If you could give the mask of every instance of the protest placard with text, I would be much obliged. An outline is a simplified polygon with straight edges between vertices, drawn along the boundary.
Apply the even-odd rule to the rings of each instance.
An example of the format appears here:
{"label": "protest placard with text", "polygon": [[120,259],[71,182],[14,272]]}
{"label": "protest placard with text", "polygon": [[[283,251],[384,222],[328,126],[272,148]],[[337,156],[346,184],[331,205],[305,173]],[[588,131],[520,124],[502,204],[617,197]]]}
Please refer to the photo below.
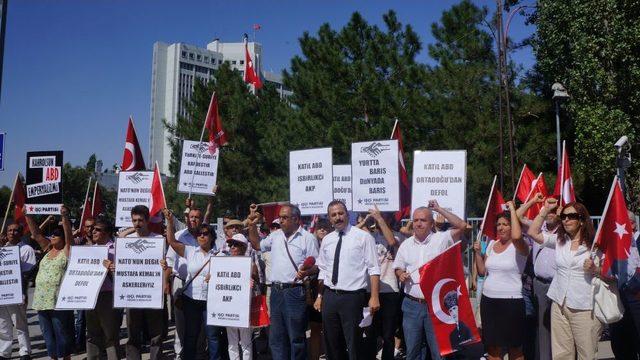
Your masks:
{"label": "protest placard with text", "polygon": [[352,210],[352,202],[351,165],[333,165],[333,183],[334,189],[333,191],[334,199],[342,201],[346,206],[348,210]]}
{"label": "protest placard with text", "polygon": [[396,211],[400,209],[399,190],[398,144],[397,140],[386,140],[382,141],[375,141],[352,143],[351,149],[352,187],[353,211],[367,211],[376,205],[380,211]]}
{"label": "protest placard with text", "polygon": [[465,218],[466,184],[466,150],[454,150],[452,151],[414,151],[414,157],[412,191],[412,213],[418,207],[423,206],[427,206],[429,200],[437,200],[439,205],[443,208],[453,213],[463,219]]}
{"label": "protest placard with text", "polygon": [[332,148],[317,148],[290,152],[290,202],[299,206],[302,215],[325,214],[329,202],[333,199],[332,162]]}
{"label": "protest placard with text", "polygon": [[7,246],[5,247],[0,247],[0,306],[6,305],[19,304],[23,303],[22,281],[20,261],[19,246]]}
{"label": "protest placard with text", "polygon": [[240,327],[244,328],[248,328],[250,323],[251,287],[251,273],[252,261],[251,257],[239,256],[220,256],[216,257],[212,257],[210,264],[210,279],[208,285],[207,308],[207,325]]}
{"label": "protest placard with text", "polygon": [[114,283],[114,308],[142,308],[159,309],[163,308],[163,274],[160,261],[164,256],[164,236],[140,238],[136,237],[118,238],[116,242],[115,270]]}
{"label": "protest placard with text", "polygon": [[88,245],[90,246],[72,246],[70,252],[67,268],[64,275],[61,283],[55,308],[58,310],[89,310],[94,309],[100,289],[107,274],[107,270],[103,263],[104,260],[108,258],[108,246]]}
{"label": "protest placard with text", "polygon": [[183,144],[182,155],[178,185],[178,191],[181,192],[207,195],[211,195],[216,184],[217,178],[218,157],[220,153],[219,148],[212,155],[209,150],[209,144],[206,142],[201,142],[184,140]]}
{"label": "protest placard with text", "polygon": [[132,226],[130,212],[133,207],[137,205],[142,205],[149,206],[151,195],[151,187],[153,175],[153,171],[133,171],[129,172],[120,172],[119,177],[115,224],[118,227],[128,227]]}
{"label": "protest placard with text", "polygon": [[27,214],[34,214],[38,215],[51,214],[60,214],[60,210],[63,203],[62,186],[62,177],[63,155],[63,151],[39,151],[35,152],[27,152],[26,175],[26,199],[25,201]]}

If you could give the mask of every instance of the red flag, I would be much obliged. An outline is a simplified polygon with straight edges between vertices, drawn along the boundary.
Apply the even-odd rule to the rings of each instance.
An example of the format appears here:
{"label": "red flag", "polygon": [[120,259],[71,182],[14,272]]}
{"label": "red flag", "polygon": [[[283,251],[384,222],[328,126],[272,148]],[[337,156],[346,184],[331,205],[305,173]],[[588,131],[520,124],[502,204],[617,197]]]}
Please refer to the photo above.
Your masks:
{"label": "red flag", "polygon": [[14,218],[14,223],[23,225],[24,230],[24,234],[28,234],[29,230],[26,223],[26,219],[23,210],[24,204],[25,206],[26,196],[25,189],[19,173],[18,173],[15,178],[12,201],[14,202],[14,213],[13,220]]}
{"label": "red flag", "polygon": [[205,123],[205,127],[208,131],[209,135],[209,151],[213,155],[219,146],[224,146],[227,142],[226,134],[222,126],[222,122],[221,118],[219,114],[218,103],[216,92],[214,91],[212,95],[206,118]]}
{"label": "red flag", "polygon": [[123,157],[121,169],[124,171],[138,171],[146,169],[142,153],[135,130],[132,118],[130,116],[129,120]]}
{"label": "red flag", "polygon": [[245,66],[244,79],[245,83],[250,83],[254,86],[256,90],[260,89],[263,85],[260,78],[259,74],[255,71],[255,67],[250,55],[248,48],[248,43],[245,37]]}
{"label": "red flag", "polygon": [[603,213],[603,216],[598,228],[595,238],[594,245],[600,249],[604,255],[602,266],[601,275],[609,277],[617,277],[619,282],[624,284],[628,278],[627,270],[626,261],[629,256],[629,251],[632,239],[633,231],[630,222],[625,201],[617,175],[614,179]]}
{"label": "red flag", "polygon": [[[531,200],[537,193],[541,193],[545,198],[549,197],[546,184],[543,174],[544,173],[540,173],[534,181],[533,186],[530,192],[524,202]],[[544,205],[543,203],[536,203],[527,210],[525,216],[529,219],[533,219],[537,216]]]}
{"label": "red flag", "polygon": [[441,355],[447,355],[461,349],[462,346],[481,341],[476,324],[464,276],[461,255],[461,246],[458,242],[420,268],[420,286],[429,307],[429,311]]}
{"label": "red flag", "polygon": [[154,166],[154,170],[151,187],[151,195],[149,207],[150,220],[149,221],[149,228],[152,232],[160,234],[162,233],[162,211],[166,206],[166,202],[164,194],[161,176],[159,170],[157,161]]}
{"label": "red flag", "polygon": [[271,225],[273,221],[279,217],[279,212],[282,204],[287,204],[287,202],[273,202],[269,203],[257,204],[262,209],[262,213],[266,224]]}
{"label": "red flag", "polygon": [[93,198],[92,205],[92,217],[96,218],[98,216],[104,213],[104,205],[102,196],[100,188],[97,181],[96,181],[95,185]]}
{"label": "red flag", "polygon": [[313,214],[311,221],[309,225],[308,230],[310,233],[314,233],[317,222],[319,218],[319,217],[316,213],[314,216]]}
{"label": "red flag", "polygon": [[253,30],[259,30],[261,29],[261,25],[259,24],[253,24]]}
{"label": "red flag", "polygon": [[411,192],[406,168],[404,158],[403,142],[400,127],[397,119],[392,132],[391,139],[398,140],[398,156],[400,172],[400,210],[395,215],[395,220],[398,222],[404,218],[410,217],[411,201]]}
{"label": "red flag", "polygon": [[563,149],[561,166],[560,166],[554,189],[554,196],[559,197],[559,205],[564,206],[569,203],[576,201],[571,172],[568,154],[566,150],[566,145],[563,140]]}
{"label": "red flag", "polygon": [[514,194],[514,201],[516,198],[523,203],[525,203],[528,195],[533,187],[534,182],[536,179],[535,174],[530,170],[526,164],[524,164]]}
{"label": "red flag", "polygon": [[506,210],[506,204],[501,193],[495,186],[497,176],[494,176],[490,194],[481,226],[481,230],[480,233],[487,236],[488,238],[493,240],[497,239],[496,229],[495,225],[497,221],[497,216]]}

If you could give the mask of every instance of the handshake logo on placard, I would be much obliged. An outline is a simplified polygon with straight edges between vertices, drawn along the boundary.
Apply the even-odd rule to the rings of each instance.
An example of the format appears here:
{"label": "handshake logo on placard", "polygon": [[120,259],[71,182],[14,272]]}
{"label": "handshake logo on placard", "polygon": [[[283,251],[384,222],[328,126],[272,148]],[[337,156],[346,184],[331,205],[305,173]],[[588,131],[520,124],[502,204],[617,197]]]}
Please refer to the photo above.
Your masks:
{"label": "handshake logo on placard", "polygon": [[386,145],[379,142],[375,142],[370,145],[362,148],[361,147],[361,152],[367,154],[372,157],[376,157],[381,153],[390,149],[390,145]]}
{"label": "handshake logo on placard", "polygon": [[138,254],[139,254],[149,249],[154,247],[154,244],[144,239],[139,239],[132,243],[126,244],[126,248],[132,249],[132,250]]}
{"label": "handshake logo on placard", "polygon": [[139,183],[147,178],[149,176],[146,174],[144,174],[140,172],[136,172],[126,177],[127,179],[128,180],[136,184]]}
{"label": "handshake logo on placard", "polygon": [[1,261],[9,254],[9,250],[2,248],[0,248],[0,261]]}
{"label": "handshake logo on placard", "polygon": [[192,150],[196,150],[198,153],[202,153],[207,150],[209,146],[208,143],[204,142],[199,143],[193,144],[190,146]]}

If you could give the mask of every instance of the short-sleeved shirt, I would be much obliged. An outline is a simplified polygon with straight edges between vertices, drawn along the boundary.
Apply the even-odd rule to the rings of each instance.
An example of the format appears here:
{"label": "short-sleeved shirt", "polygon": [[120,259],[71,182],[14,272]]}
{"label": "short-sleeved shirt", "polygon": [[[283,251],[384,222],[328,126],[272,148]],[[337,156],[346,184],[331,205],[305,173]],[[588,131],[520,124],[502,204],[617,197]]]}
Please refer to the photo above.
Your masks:
{"label": "short-sleeved shirt", "polygon": [[420,278],[419,269],[425,264],[440,254],[454,243],[451,233],[451,229],[443,232],[430,233],[425,239],[421,241],[414,235],[402,242],[399,249],[393,264],[393,268],[402,270],[410,273],[410,278],[403,285],[404,293],[416,298],[425,299],[420,286]]}
{"label": "short-sleeved shirt", "polygon": [[[281,229],[272,233],[260,242],[260,247],[261,251],[271,251],[271,269],[267,279],[269,282],[292,283],[296,279],[297,271],[304,262],[307,257],[318,258],[318,245],[315,236],[302,228],[300,226],[288,239]],[[292,259],[296,266],[292,262],[287,252],[287,246]]]}
{"label": "short-sleeved shirt", "polygon": [[[113,291],[113,281],[112,276],[114,276],[110,273],[107,273],[107,274],[100,290],[100,292],[106,292]],[[115,262],[115,243],[112,241],[114,240],[110,240],[104,245],[108,247],[108,258],[111,262]]]}
{"label": "short-sleeved shirt", "polygon": [[[383,234],[379,232],[375,232],[373,235],[376,245],[376,251],[380,267],[380,293],[386,293],[399,292],[399,284],[393,268],[393,264],[397,250],[397,246],[390,246]],[[401,243],[404,238],[401,234],[394,232],[394,237],[397,243]]]}
{"label": "short-sleeved shirt", "polygon": [[185,295],[195,300],[207,300],[208,283],[204,280],[209,273],[209,264],[206,264],[210,259],[216,253],[213,249],[206,253],[198,246],[185,246],[184,253],[187,265],[187,270],[188,274],[186,280],[191,282],[184,291]]}
{"label": "short-sleeved shirt", "polygon": [[[186,259],[179,256],[173,249],[174,248],[169,247],[166,256],[167,265],[173,270],[173,274],[177,276],[181,279],[185,281],[188,275],[187,267],[187,263]],[[175,237],[177,241],[187,246],[198,246],[197,240],[186,228],[175,233]]]}
{"label": "short-sleeved shirt", "polygon": [[[16,245],[19,247],[20,264],[21,272],[23,273],[28,272],[33,269],[37,262],[35,250],[23,240]],[[12,246],[10,243],[5,246]]]}
{"label": "short-sleeved shirt", "polygon": [[43,257],[40,263],[38,273],[36,277],[36,284],[32,306],[35,311],[51,310],[55,309],[58,291],[68,262],[68,259],[63,249],[54,258],[50,258],[48,254]]}

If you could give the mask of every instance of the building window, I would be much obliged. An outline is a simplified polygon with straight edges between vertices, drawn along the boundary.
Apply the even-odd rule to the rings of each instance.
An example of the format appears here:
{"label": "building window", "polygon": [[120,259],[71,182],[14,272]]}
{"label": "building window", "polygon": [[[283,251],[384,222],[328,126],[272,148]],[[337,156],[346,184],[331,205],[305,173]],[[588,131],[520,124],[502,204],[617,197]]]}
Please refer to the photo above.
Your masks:
{"label": "building window", "polygon": [[239,63],[240,65],[244,65],[244,60],[240,60]]}
{"label": "building window", "polygon": [[192,61],[194,58],[194,54],[193,53],[189,53],[189,57]]}
{"label": "building window", "polygon": [[224,62],[222,60],[218,60],[218,64],[220,65]]}
{"label": "building window", "polygon": [[202,57],[199,53],[197,56],[197,60],[200,61],[202,60]]}
{"label": "building window", "polygon": [[231,63],[233,64],[231,65],[236,65],[237,63],[236,59],[235,61],[234,59]]}
{"label": "building window", "polygon": [[204,62],[207,63],[209,63],[209,57],[205,56],[204,58]]}
{"label": "building window", "polygon": [[181,53],[181,57],[184,58],[188,57],[187,56],[187,52],[186,51],[182,51]]}

